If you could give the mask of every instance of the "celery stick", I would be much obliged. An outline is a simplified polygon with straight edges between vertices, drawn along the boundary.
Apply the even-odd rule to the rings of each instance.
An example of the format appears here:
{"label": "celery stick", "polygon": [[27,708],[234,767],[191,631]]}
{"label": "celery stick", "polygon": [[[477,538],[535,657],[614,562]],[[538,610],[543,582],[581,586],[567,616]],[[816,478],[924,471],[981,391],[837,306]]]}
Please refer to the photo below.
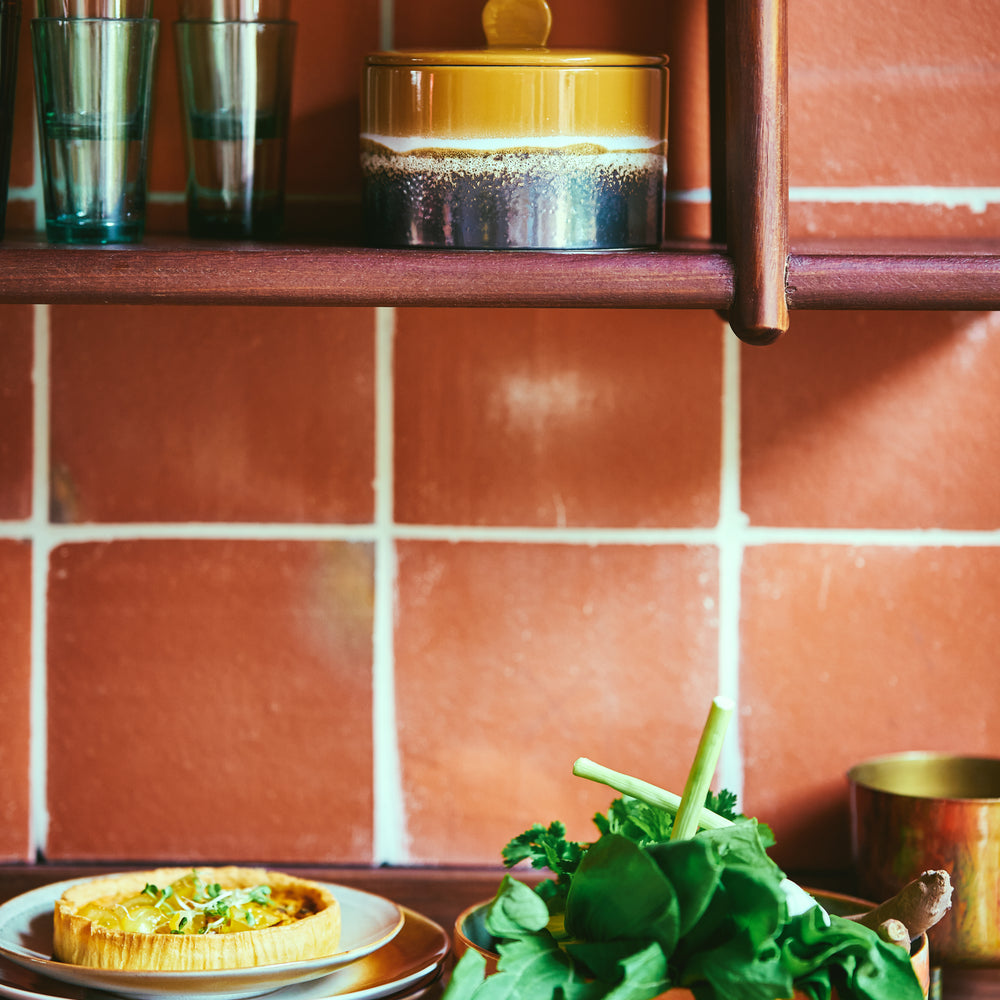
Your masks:
{"label": "celery stick", "polygon": [[[655,807],[661,808],[673,814],[677,813],[682,801],[680,796],[634,777],[611,769],[581,756],[573,765],[573,774],[608,786],[622,794],[641,800]],[[710,829],[720,829],[733,825],[731,821],[703,807],[697,817],[699,827]]]}
{"label": "celery stick", "polygon": [[731,699],[719,695],[713,701],[685,787],[671,833],[671,840],[689,839],[697,832],[700,814],[713,778],[725,736],[735,705]]}

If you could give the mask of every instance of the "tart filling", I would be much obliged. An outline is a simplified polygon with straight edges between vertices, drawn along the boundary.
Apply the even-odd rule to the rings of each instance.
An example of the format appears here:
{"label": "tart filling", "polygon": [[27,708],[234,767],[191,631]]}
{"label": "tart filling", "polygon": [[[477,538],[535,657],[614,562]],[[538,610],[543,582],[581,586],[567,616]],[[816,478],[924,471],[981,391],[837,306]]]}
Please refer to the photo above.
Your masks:
{"label": "tart filling", "polygon": [[98,968],[140,971],[189,971],[234,969],[307,960],[336,954],[340,939],[340,907],[329,888],[311,881],[258,868],[223,867],[190,869],[172,868],[92,879],[68,888],[55,904],[53,950],[55,960]]}

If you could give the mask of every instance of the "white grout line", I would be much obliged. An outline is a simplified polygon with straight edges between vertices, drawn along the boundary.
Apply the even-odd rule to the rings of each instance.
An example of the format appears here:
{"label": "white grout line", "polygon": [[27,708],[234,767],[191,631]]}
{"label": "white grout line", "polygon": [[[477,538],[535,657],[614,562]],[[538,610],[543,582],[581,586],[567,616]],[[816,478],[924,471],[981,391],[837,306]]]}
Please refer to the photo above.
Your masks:
{"label": "white grout line", "polygon": [[375,864],[403,864],[408,860],[396,710],[394,659],[394,630],[396,595],[396,559],[393,526],[394,467],[393,463],[394,437],[393,363],[396,311],[390,308],[376,309],[375,450],[375,583],[373,637],[373,712],[373,858]]}
{"label": "white grout line", "polygon": [[[185,523],[160,523],[73,524],[41,526],[49,545],[138,540],[225,540],[374,542],[386,534],[385,524]],[[502,527],[443,525],[412,525],[393,523],[388,528],[394,540],[594,546],[599,545],[661,546],[666,545],[700,546],[721,544],[724,532],[731,533],[733,525],[698,528],[616,528]],[[1000,531],[963,529],[779,527],[745,525],[740,529],[742,545],[813,544],[888,547],[1000,547]],[[0,538],[23,540],[40,532],[33,520],[0,521]]]}
{"label": "white grout line", "polygon": [[646,546],[669,545],[710,545],[716,543],[717,529],[713,527],[695,528],[660,529],[535,527],[515,526],[506,527],[395,524],[393,529],[396,537],[401,539],[434,541],[566,545],[627,545]]}
{"label": "white grout line", "polygon": [[29,528],[32,541],[31,620],[30,753],[30,784],[31,836],[36,857],[43,857],[47,843],[49,818],[47,798],[47,760],[48,754],[46,637],[47,625],[47,593],[49,558],[53,543],[47,529],[49,513],[49,457],[50,339],[49,306],[34,306],[33,361],[33,451],[32,514]]}
{"label": "white grout line", "polygon": [[[1000,205],[1000,187],[943,187],[931,185],[893,185],[849,187],[798,186],[789,188],[789,203],[871,204],[958,208],[967,208],[975,214],[982,214],[992,205]],[[355,196],[340,193],[301,192],[287,194],[288,202],[344,204],[356,202]],[[665,200],[669,203],[710,204],[712,191],[706,187],[666,191]],[[162,204],[181,204],[187,199],[184,191],[151,191],[147,193],[148,202]],[[40,174],[32,188],[11,188],[9,200],[34,198],[40,206],[42,200]]]}
{"label": "white grout line", "polygon": [[[229,523],[178,522],[138,523],[105,523],[53,524],[46,527],[46,534],[54,544],[105,542],[131,540],[234,540],[321,541],[337,540],[352,541],[373,541],[376,535],[376,527],[371,523],[359,524]],[[0,537],[23,537],[34,529],[31,522],[0,521]]]}
{"label": "white grout line", "polygon": [[1000,187],[947,187],[928,185],[911,185],[907,186],[817,187],[794,187],[789,189],[789,201],[794,202],[812,202],[846,204],[888,204],[930,206],[943,206],[950,209],[965,207],[977,215],[985,212],[990,205],[1000,204]]}
{"label": "white grout line", "polygon": [[825,544],[830,545],[899,547],[903,548],[922,547],[1000,547],[1000,530],[928,529],[797,528],[784,528],[760,526],[746,528],[745,545],[771,545],[786,544],[809,545]]}
{"label": "white grout line", "polygon": [[743,788],[743,763],[739,703],[740,681],[740,652],[741,577],[743,561],[746,518],[741,508],[741,435],[740,346],[724,321],[721,331],[723,341],[722,435],[720,481],[720,512],[718,530],[719,587],[718,602],[718,693],[732,699],[736,706],[720,758],[718,772],[718,787],[733,791],[741,800]]}
{"label": "white grout line", "polygon": [[[1000,187],[946,187],[930,185],[896,185],[850,187],[796,186],[789,189],[789,203],[868,204],[934,206],[942,206],[949,209],[966,208],[976,214],[982,214],[992,205],[1000,205]],[[666,198],[669,203],[685,203],[706,204],[711,202],[710,188],[694,188],[667,192]]]}

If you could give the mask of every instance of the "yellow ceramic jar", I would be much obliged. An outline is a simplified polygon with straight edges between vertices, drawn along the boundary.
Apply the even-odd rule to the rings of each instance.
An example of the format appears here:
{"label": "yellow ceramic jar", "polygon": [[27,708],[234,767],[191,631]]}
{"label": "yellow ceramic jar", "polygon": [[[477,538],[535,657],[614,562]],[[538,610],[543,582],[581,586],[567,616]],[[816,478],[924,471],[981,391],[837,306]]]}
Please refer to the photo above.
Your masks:
{"label": "yellow ceramic jar", "polygon": [[[578,50],[552,50],[541,44],[503,44],[503,25],[493,25],[494,43],[482,50],[379,52],[367,58],[362,99],[362,164],[365,183],[365,219],[369,237],[377,245],[488,248],[594,249],[656,246],[661,242],[665,180],[668,70],[665,57]],[[490,7],[548,7],[540,0],[492,0],[483,14],[488,36]]]}

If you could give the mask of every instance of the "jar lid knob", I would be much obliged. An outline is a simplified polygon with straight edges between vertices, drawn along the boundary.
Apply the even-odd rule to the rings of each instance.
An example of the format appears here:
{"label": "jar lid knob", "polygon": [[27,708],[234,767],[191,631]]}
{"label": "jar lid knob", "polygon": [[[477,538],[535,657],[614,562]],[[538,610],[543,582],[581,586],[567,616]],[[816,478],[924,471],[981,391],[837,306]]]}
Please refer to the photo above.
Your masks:
{"label": "jar lid knob", "polygon": [[488,0],[482,12],[482,22],[489,48],[506,48],[545,47],[551,27],[552,17],[547,0]]}

